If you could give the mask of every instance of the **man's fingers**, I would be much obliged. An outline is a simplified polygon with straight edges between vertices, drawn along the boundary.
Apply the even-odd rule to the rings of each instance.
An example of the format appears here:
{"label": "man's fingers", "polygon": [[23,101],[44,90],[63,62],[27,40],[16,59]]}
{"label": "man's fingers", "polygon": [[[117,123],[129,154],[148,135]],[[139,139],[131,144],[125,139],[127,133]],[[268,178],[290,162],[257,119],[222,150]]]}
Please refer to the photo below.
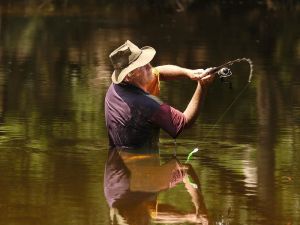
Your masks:
{"label": "man's fingers", "polygon": [[201,85],[207,86],[208,85],[212,83],[214,79],[214,75],[209,74],[211,75],[206,75],[206,76],[200,79]]}
{"label": "man's fingers", "polygon": [[205,75],[210,74],[210,72],[216,67],[210,67],[206,69],[205,69],[203,73],[203,74],[207,74]]}
{"label": "man's fingers", "polygon": [[210,71],[214,69],[216,67],[209,67],[211,68],[201,69],[193,70],[194,77],[198,79],[201,79],[209,75],[210,75]]}

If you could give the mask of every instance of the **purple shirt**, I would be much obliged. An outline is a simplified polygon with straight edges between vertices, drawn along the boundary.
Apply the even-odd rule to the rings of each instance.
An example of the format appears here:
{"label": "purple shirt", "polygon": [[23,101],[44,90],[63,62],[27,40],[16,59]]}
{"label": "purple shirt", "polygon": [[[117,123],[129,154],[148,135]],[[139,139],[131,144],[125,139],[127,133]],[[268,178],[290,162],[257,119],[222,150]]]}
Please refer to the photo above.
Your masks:
{"label": "purple shirt", "polygon": [[183,114],[179,111],[166,104],[164,104],[157,98],[145,92],[141,89],[135,86],[128,84],[112,84],[108,89],[105,100],[105,117],[109,138],[109,143],[111,148],[121,148],[128,151],[139,152],[152,152],[159,149],[158,148],[159,129],[161,128],[174,138],[181,132],[186,123],[186,120]]}

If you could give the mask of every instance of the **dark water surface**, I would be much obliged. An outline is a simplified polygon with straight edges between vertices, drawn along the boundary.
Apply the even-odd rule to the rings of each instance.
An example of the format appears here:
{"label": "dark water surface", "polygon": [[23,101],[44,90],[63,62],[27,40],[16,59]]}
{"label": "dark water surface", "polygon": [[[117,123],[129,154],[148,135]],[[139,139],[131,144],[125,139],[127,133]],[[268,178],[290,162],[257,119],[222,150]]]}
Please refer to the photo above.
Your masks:
{"label": "dark water surface", "polygon": [[[210,89],[201,114],[195,125],[177,139],[178,160],[184,162],[188,153],[196,147],[200,148],[190,162],[198,175],[206,208],[213,224],[251,224],[255,225],[300,224],[300,25],[300,12],[296,10],[280,12],[264,10],[260,8],[229,10],[216,8],[208,11],[203,10],[178,13],[145,12],[141,13],[123,11],[116,13],[107,11],[94,15],[29,15],[0,12],[0,225],[31,225],[35,224],[54,225],[83,225],[110,224],[110,210],[104,196],[103,179],[108,144],[104,119],[104,95],[110,83],[111,66],[107,55],[128,38],[140,46],[149,45],[158,50],[153,65],[174,64],[192,68],[204,68],[218,65],[226,61],[241,57],[251,58],[254,64],[253,81],[244,90],[249,74],[249,66],[243,62],[231,66],[233,90],[217,80]],[[192,94],[196,83],[187,80],[162,83],[161,99],[183,110]],[[159,192],[157,196],[159,204],[170,205],[183,215],[194,212],[192,200],[181,183],[173,189]],[[173,140],[162,132],[161,137],[161,162],[167,161],[171,158],[174,148]],[[196,222],[180,222],[179,217],[171,216],[164,219],[162,223],[197,224]],[[243,89],[242,94],[227,112],[223,114]],[[150,220],[149,225],[160,222]]]}

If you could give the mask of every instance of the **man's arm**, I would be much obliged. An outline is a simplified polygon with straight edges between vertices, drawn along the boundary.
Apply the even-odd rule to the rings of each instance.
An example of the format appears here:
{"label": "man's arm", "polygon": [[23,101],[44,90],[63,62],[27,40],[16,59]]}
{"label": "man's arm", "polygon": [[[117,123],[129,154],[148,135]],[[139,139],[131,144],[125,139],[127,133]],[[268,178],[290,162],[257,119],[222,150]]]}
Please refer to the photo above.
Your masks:
{"label": "man's arm", "polygon": [[173,80],[179,78],[188,78],[194,80],[198,80],[201,75],[205,70],[201,69],[196,69],[196,70],[184,68],[179,66],[173,65],[164,65],[160,66],[154,67],[156,68],[160,75],[160,79],[163,80]]}
{"label": "man's arm", "polygon": [[201,104],[204,98],[205,92],[204,88],[202,87],[200,82],[198,82],[196,89],[188,105],[183,113],[186,119],[186,128],[191,126],[194,122],[196,119],[198,115],[200,110]]}
{"label": "man's arm", "polygon": [[188,105],[183,113],[170,106],[166,104],[162,104],[157,112],[152,116],[151,121],[166,131],[170,135],[175,139],[181,131],[185,128],[191,126],[196,119],[199,113],[200,109],[207,87],[213,80],[214,75],[209,75],[209,68],[202,73],[198,76],[200,77],[195,92]]}
{"label": "man's arm", "polygon": [[186,119],[186,127],[188,127],[192,125],[196,119],[198,115],[204,98],[207,90],[207,88],[209,85],[213,80],[214,76],[206,73],[210,70],[208,68],[207,71],[201,74],[201,76],[197,84],[197,86],[192,98],[191,99],[188,105],[183,113]]}

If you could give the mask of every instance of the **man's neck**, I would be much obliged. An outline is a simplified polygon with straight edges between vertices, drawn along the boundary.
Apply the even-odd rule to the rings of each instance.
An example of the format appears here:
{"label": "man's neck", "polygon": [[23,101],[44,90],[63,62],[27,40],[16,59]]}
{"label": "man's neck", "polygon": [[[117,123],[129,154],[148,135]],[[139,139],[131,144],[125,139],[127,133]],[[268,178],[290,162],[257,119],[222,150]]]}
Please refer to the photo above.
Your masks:
{"label": "man's neck", "polygon": [[145,85],[143,85],[138,82],[130,81],[125,82],[127,83],[141,89],[145,92],[149,92],[148,91]]}

